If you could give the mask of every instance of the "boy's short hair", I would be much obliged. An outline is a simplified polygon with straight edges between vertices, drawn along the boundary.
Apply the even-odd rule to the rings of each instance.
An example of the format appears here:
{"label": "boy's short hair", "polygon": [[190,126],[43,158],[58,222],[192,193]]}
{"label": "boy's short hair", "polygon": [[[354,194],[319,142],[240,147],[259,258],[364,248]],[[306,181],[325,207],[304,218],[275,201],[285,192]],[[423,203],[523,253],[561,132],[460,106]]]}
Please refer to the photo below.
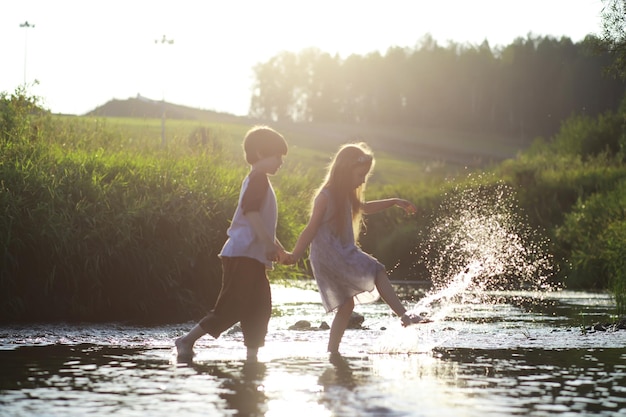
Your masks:
{"label": "boy's short hair", "polygon": [[248,131],[245,136],[243,141],[243,145],[246,161],[251,165],[255,163],[259,160],[259,155],[266,157],[277,155],[286,155],[288,150],[288,146],[283,136],[279,133],[270,127],[261,125],[262,126],[255,126]]}

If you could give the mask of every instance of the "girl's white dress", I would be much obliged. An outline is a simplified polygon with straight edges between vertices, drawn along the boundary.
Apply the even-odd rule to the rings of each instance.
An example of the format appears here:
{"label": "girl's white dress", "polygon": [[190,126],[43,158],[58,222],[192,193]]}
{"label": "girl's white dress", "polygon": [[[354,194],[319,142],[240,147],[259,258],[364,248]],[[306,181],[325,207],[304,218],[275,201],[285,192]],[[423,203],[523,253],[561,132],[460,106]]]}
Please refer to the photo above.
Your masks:
{"label": "girl's white dress", "polygon": [[[335,207],[328,193],[329,201],[323,221],[311,243],[309,260],[319,289],[323,304],[327,312],[332,311],[353,297],[356,304],[362,304],[376,301],[380,297],[375,285],[376,275],[385,268],[378,260],[363,251],[356,245],[353,232],[350,211],[345,209],[345,229],[342,238],[333,231],[331,220]],[[328,194],[327,189],[321,191]]]}

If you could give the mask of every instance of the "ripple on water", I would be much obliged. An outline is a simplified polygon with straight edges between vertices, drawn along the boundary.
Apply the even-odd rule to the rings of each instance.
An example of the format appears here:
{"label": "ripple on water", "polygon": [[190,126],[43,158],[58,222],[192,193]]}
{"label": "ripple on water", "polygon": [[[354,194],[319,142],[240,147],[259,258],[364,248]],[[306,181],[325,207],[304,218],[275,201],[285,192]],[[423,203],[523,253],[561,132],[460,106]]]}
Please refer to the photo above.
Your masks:
{"label": "ripple on water", "polygon": [[[253,367],[243,361],[245,353],[240,332],[230,332],[217,340],[202,337],[197,346],[197,357],[191,364],[179,364],[174,361],[172,339],[186,332],[194,323],[147,327],[120,324],[42,324],[0,327],[0,415],[24,416],[28,415],[77,416],[86,414],[131,416],[254,415],[293,415],[295,409],[299,416],[361,415],[365,416],[460,415],[475,416],[592,414],[609,416],[626,407],[626,331],[581,333],[578,314],[561,314],[557,320],[550,314],[562,305],[571,310],[591,308],[587,298],[569,293],[550,293],[547,299],[528,293],[493,293],[494,305],[474,303],[456,305],[445,318],[430,324],[402,328],[384,304],[357,306],[356,310],[365,316],[364,330],[347,330],[342,344],[343,358],[331,362],[325,352],[328,330],[291,331],[287,328],[301,318],[315,324],[331,320],[314,297],[297,299],[299,292],[289,292],[295,300],[282,293],[275,305],[278,314],[271,321],[267,342],[259,356],[261,363]],[[592,308],[609,315],[605,299],[599,296],[600,305]]]}

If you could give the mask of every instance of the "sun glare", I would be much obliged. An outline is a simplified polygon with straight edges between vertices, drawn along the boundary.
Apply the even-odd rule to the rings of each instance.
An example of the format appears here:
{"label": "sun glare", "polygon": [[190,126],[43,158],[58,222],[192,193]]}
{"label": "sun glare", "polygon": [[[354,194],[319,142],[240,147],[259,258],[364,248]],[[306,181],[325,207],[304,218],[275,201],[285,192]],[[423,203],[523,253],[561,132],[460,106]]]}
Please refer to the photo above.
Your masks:
{"label": "sun glare", "polygon": [[[348,0],[340,1],[293,2],[284,0],[203,2],[194,0],[183,0],[174,4],[162,1],[110,2],[95,13],[92,3],[73,1],[49,2],[42,0],[28,0],[11,3],[0,16],[0,34],[6,66],[0,76],[0,91],[13,91],[18,85],[38,83],[34,93],[42,97],[54,112],[82,114],[113,98],[125,99],[139,94],[154,99],[165,99],[176,103],[246,115],[250,99],[254,65],[268,60],[282,51],[298,52],[311,47],[343,57],[353,54],[385,53],[389,47],[415,47],[427,33],[443,46],[448,42],[479,44],[487,38],[492,46],[506,44],[531,32],[538,35],[568,36],[576,42],[600,27],[599,14],[602,6],[600,0],[529,0],[516,7],[494,0],[436,2],[428,1],[391,0],[384,2]],[[26,19],[34,26],[27,29],[20,26]],[[164,36],[174,43],[155,43]]]}

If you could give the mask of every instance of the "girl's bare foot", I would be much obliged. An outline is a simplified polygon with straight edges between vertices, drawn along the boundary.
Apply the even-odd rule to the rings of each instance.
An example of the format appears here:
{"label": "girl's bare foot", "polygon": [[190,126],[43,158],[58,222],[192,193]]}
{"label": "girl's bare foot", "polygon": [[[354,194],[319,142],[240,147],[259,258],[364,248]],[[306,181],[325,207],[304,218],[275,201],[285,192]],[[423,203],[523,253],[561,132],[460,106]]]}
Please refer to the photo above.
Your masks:
{"label": "girl's bare foot", "polygon": [[410,313],[404,313],[401,317],[402,326],[406,327],[413,324],[420,324],[429,323],[432,321],[431,320],[425,317],[418,315]]}
{"label": "girl's bare foot", "polygon": [[258,361],[257,355],[258,353],[258,348],[247,348],[247,357],[246,361],[249,363],[257,363]]}

